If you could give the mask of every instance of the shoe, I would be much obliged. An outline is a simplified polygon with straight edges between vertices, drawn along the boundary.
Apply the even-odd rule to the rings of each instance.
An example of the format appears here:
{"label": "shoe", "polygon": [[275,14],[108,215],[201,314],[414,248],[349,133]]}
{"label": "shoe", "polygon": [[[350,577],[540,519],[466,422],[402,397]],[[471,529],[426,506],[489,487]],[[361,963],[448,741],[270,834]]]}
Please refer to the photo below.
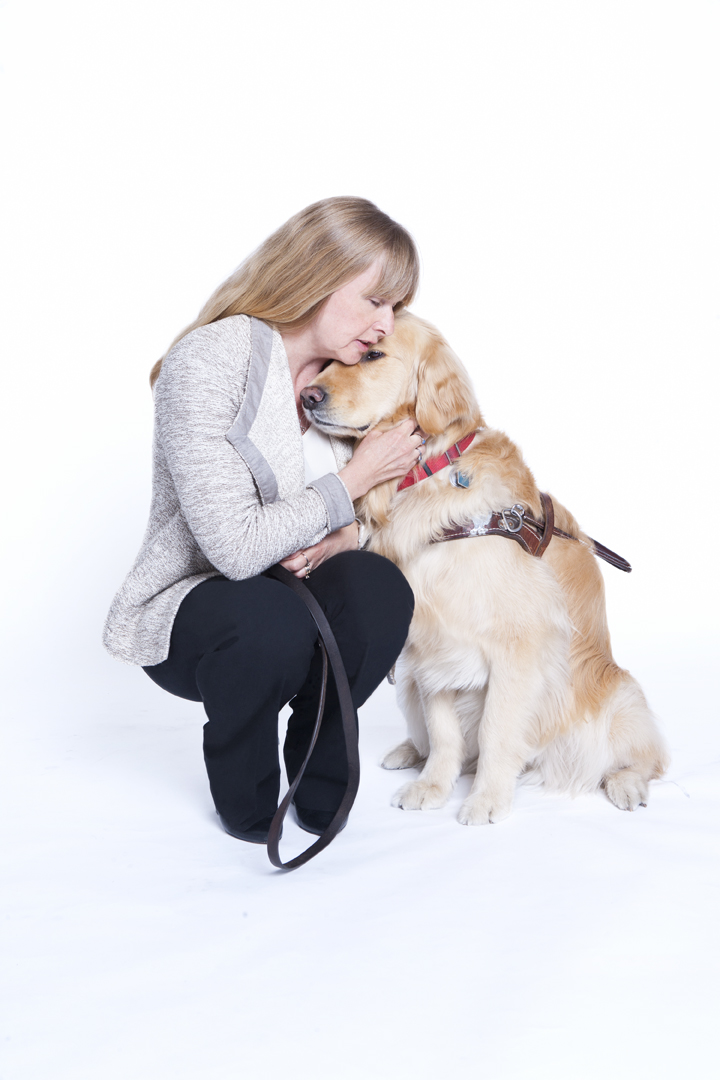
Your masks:
{"label": "shoe", "polygon": [[[217,810],[221,825],[226,832],[233,837],[247,842],[259,844],[267,844],[270,827],[273,819],[272,817],[262,818],[254,824],[247,828],[239,829],[230,825]],[[279,836],[282,837],[282,828]]]}
{"label": "shoe", "polygon": [[[315,835],[322,835],[327,829],[335,815],[336,811],[324,811],[301,808],[294,803],[296,817],[298,825],[304,830]],[[343,830],[347,823],[347,817],[340,827],[339,832]]]}

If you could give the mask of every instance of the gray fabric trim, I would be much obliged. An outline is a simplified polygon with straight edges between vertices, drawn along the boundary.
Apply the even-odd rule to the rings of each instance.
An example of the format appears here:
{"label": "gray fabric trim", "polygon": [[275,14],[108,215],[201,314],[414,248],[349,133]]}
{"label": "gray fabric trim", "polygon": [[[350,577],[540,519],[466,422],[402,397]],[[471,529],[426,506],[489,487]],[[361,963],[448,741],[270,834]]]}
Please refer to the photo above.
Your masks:
{"label": "gray fabric trim", "polygon": [[228,435],[229,440],[244,460],[252,473],[258,488],[263,504],[272,503],[278,499],[278,487],[275,475],[271,467],[261,452],[246,434],[234,434],[232,438]]}
{"label": "gray fabric trim", "polygon": [[351,523],[355,517],[353,505],[348,492],[341,478],[336,473],[329,473],[313,481],[309,486],[316,489],[321,495],[327,507],[330,533]]}
{"label": "gray fabric trim", "polygon": [[271,357],[273,331],[267,324],[253,317],[250,321],[252,337],[252,350],[244,397],[237,417],[229,433],[247,434],[255,421],[263,393]]}
{"label": "gray fabric trim", "polygon": [[242,457],[253,474],[263,503],[267,504],[276,501],[278,497],[278,489],[276,477],[269,464],[248,435],[257,415],[267,377],[272,347],[273,331],[266,323],[252,317],[251,321],[252,343],[252,352],[244,397],[237,417],[225,436]]}

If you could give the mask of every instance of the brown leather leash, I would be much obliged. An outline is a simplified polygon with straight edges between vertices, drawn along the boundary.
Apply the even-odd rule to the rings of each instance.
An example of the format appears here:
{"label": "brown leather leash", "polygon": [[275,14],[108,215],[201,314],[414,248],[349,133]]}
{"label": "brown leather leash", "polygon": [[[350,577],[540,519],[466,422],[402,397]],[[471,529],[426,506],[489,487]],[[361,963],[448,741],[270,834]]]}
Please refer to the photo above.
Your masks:
{"label": "brown leather leash", "polygon": [[[266,576],[272,577],[289,587],[306,605],[318,629],[323,662],[322,684],[316,720],[309,747],[304,760],[293,782],[274,815],[268,835],[267,850],[271,863],[279,869],[290,870],[303,865],[329,845],[344,825],[357,794],[360,777],[360,766],[356,715],[347,676],[336,640],[326,617],[314,595],[302,582],[281,565],[274,565],[265,571]],[[279,843],[284,819],[313,752],[321,726],[325,705],[328,670],[328,660],[334,676],[338,695],[348,766],[348,780],[345,793],[338,809],[324,833],[310,847],[288,862],[283,862],[279,853]]]}
{"label": "brown leather leash", "polygon": [[631,572],[631,564],[621,556],[589,537],[590,545],[580,538],[567,533],[554,525],[554,508],[552,500],[548,494],[540,492],[545,518],[544,522],[538,522],[528,514],[522,504],[516,504],[510,508],[489,514],[484,518],[462,525],[453,526],[444,530],[443,534],[436,542],[490,535],[501,536],[515,540],[532,556],[541,557],[554,535],[590,546],[595,555],[624,572]]}

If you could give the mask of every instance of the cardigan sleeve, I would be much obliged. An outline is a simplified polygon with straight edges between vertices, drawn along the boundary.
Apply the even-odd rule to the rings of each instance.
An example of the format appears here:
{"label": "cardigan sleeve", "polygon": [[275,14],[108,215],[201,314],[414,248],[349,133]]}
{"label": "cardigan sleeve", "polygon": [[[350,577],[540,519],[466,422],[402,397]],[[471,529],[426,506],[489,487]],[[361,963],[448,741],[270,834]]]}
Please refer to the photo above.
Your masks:
{"label": "cardigan sleeve", "polygon": [[344,525],[353,520],[352,503],[341,480],[333,490],[341,505],[344,491],[348,504],[344,514],[337,507],[332,514],[318,487],[309,487],[293,495],[263,505],[251,470],[226,437],[239,408],[249,357],[249,338],[247,356],[238,357],[237,346],[211,325],[189,335],[170,353],[163,364],[155,392],[157,434],[160,450],[164,454],[180,510],[194,539],[211,564],[225,576],[236,581],[258,574],[284,557],[323,538],[340,519]]}

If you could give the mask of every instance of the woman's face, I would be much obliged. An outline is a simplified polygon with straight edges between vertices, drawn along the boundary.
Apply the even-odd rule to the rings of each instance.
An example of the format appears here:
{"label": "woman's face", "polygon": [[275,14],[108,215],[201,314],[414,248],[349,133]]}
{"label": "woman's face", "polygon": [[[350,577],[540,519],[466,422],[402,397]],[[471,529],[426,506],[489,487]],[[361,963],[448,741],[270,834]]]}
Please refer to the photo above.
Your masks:
{"label": "woman's face", "polygon": [[397,302],[397,298],[389,298],[376,295],[371,291],[381,274],[383,264],[381,256],[364,272],[330,295],[312,324],[314,346],[319,356],[340,361],[345,364],[352,365],[381,338],[392,333],[394,326],[393,304]]}

